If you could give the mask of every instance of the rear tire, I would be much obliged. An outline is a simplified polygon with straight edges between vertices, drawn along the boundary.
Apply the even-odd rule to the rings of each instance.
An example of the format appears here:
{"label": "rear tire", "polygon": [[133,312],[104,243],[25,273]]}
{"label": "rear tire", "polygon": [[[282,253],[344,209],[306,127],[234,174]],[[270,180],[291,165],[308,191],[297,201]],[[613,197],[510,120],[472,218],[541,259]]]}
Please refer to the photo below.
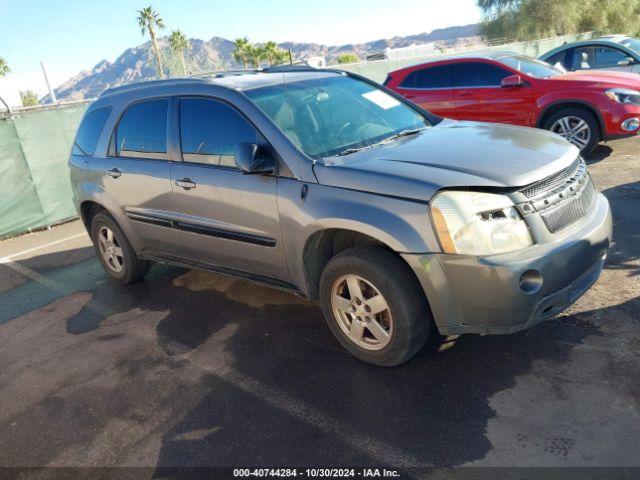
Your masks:
{"label": "rear tire", "polygon": [[99,261],[108,275],[113,279],[121,283],[133,283],[143,278],[149,270],[151,262],[140,260],[137,256],[126,237],[115,221],[109,214],[102,212],[94,217],[91,224],[91,236]]}
{"label": "rear tire", "polygon": [[320,282],[320,297],[325,318],[330,329],[342,346],[360,360],[379,366],[395,366],[407,361],[421,349],[426,341],[432,320],[431,312],[424,294],[410,268],[396,254],[380,248],[352,247],[331,258],[323,271]]}
{"label": "rear tire", "polygon": [[543,128],[558,134],[580,149],[583,155],[589,155],[595,148],[600,140],[599,125],[594,115],[584,109],[576,108],[567,108],[559,111],[550,116],[546,121]]}

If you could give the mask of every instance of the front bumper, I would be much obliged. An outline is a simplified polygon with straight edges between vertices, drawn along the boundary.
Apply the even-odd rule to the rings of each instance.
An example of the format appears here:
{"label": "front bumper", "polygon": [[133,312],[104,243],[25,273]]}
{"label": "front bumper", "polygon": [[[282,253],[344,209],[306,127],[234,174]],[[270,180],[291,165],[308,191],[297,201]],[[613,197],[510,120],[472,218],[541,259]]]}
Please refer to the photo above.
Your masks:
{"label": "front bumper", "polygon": [[601,112],[604,122],[604,136],[603,140],[612,140],[640,135],[640,129],[633,131],[628,131],[622,128],[623,121],[633,118],[640,118],[640,106],[628,104],[615,104],[605,111]]}
{"label": "front bumper", "polygon": [[[532,326],[556,315],[576,301],[599,277],[611,238],[612,228],[611,214],[608,202],[602,194],[598,194],[592,210],[579,223],[556,235],[554,241],[536,245],[520,251],[484,257],[444,254],[403,254],[403,258],[411,266],[426,294],[437,326],[441,334],[448,335],[466,333],[495,334],[512,333]],[[520,287],[521,275],[530,270],[538,272],[542,277],[542,286],[533,293],[527,293]]]}

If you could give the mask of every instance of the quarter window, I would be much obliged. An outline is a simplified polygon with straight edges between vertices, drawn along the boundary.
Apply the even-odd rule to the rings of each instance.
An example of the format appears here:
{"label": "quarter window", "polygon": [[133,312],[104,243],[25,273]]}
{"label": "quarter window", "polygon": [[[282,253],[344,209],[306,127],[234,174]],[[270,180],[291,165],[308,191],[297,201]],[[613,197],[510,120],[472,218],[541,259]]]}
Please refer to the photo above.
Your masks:
{"label": "quarter window", "polygon": [[628,57],[626,53],[616,48],[612,48],[599,46],[595,48],[596,62],[599,68],[615,67],[619,66],[619,62],[624,62]]}
{"label": "quarter window", "polygon": [[476,63],[457,63],[452,65],[452,73],[455,87],[459,88],[484,87],[491,87],[500,86],[502,79],[512,74],[511,73],[499,67],[486,63],[474,62]]}
{"label": "quarter window", "polygon": [[442,65],[413,71],[404,79],[400,86],[406,88],[426,89],[451,88],[450,69],[450,65]]}
{"label": "quarter window", "polygon": [[73,155],[85,155],[90,156],[94,154],[96,146],[107,119],[112,109],[111,107],[102,107],[94,110],[85,115],[78,130],[73,147]]}
{"label": "quarter window", "polygon": [[116,133],[116,143],[117,155],[123,157],[162,159],[167,159],[167,122],[168,102],[167,98],[136,103],[129,107],[125,112],[119,122]]}
{"label": "quarter window", "polygon": [[216,100],[200,98],[181,98],[180,103],[180,125],[182,154],[184,161],[227,167],[236,167],[234,150],[238,143],[257,143],[257,135],[255,129],[233,108]]}

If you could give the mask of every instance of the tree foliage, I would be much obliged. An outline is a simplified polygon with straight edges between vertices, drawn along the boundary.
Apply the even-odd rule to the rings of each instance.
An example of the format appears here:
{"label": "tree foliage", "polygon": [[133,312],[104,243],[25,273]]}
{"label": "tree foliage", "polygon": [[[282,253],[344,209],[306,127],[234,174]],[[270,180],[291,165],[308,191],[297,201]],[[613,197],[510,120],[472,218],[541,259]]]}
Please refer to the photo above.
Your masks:
{"label": "tree foliage", "polygon": [[356,63],[360,60],[359,59],[357,55],[353,53],[346,53],[339,55],[336,59],[339,64],[343,64]]}
{"label": "tree foliage", "polygon": [[153,10],[152,6],[148,6],[138,11],[137,21],[143,36],[147,31],[150,36],[155,57],[156,57],[158,72],[160,78],[164,78],[162,60],[156,36],[155,28],[164,29],[164,22],[157,11]]}
{"label": "tree foliage", "polygon": [[483,13],[482,33],[488,40],[501,39],[510,39],[519,40],[591,31],[606,33],[624,33],[637,36],[640,32],[640,0],[476,0]]}
{"label": "tree foliage", "polygon": [[233,52],[233,57],[237,62],[242,64],[245,69],[250,65],[254,68],[259,68],[261,63],[265,61],[270,65],[275,65],[282,64],[288,61],[289,57],[289,53],[285,50],[281,49],[274,41],[268,41],[263,44],[254,44],[250,43],[247,37],[235,39],[235,48]]}
{"label": "tree foliage", "polygon": [[39,103],[38,95],[31,90],[20,91],[20,96],[23,107],[29,107],[38,105]]}
{"label": "tree foliage", "polygon": [[11,71],[6,61],[3,57],[0,57],[0,77],[4,76]]}
{"label": "tree foliage", "polygon": [[182,70],[182,74],[186,76],[188,74],[186,62],[185,57],[185,52],[191,51],[191,45],[185,34],[179,30],[173,30],[169,38],[169,44],[172,51],[175,56],[179,58],[181,64]]}
{"label": "tree foliage", "polygon": [[242,37],[244,38],[239,38],[234,41],[235,49],[234,47],[233,56],[237,62],[242,64],[245,69],[248,64],[249,60],[249,56],[248,49],[250,43],[247,37]]}

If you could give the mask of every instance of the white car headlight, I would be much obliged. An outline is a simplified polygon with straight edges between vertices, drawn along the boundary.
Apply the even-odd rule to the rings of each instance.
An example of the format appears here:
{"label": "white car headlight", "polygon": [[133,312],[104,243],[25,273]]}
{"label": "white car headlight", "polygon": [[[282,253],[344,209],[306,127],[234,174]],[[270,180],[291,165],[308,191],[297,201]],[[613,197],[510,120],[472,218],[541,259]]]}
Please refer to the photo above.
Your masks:
{"label": "white car headlight", "polygon": [[488,255],[509,252],[530,246],[534,243],[527,225],[509,198],[503,195],[478,192],[454,191],[445,191],[436,195],[431,205],[432,216],[441,245],[445,253],[453,253],[475,255]]}
{"label": "white car headlight", "polygon": [[625,104],[629,104],[640,105],[640,91],[633,90],[624,88],[612,88],[605,91],[605,95],[609,98],[615,102]]}

